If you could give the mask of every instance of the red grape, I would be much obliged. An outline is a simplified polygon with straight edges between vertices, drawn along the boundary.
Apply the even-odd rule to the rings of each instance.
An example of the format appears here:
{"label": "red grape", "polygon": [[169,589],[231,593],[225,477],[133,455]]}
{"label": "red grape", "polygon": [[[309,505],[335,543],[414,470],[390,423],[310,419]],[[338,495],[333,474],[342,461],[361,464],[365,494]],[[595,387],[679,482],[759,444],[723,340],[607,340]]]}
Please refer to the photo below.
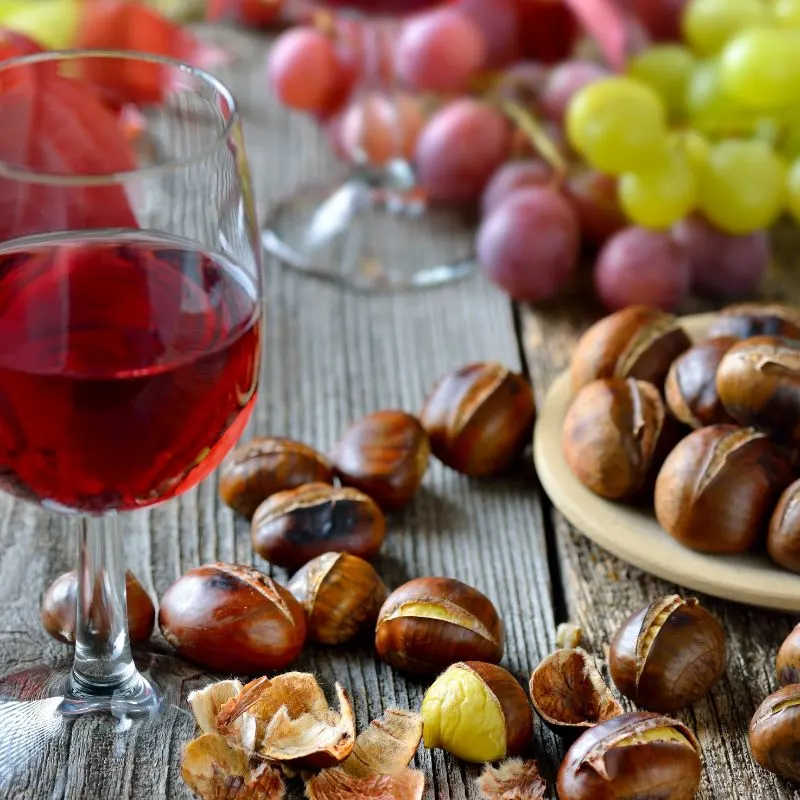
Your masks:
{"label": "red grape", "polygon": [[596,62],[574,60],[564,62],[553,68],[546,82],[541,99],[541,110],[553,121],[562,124],[569,104],[573,96],[585,86],[601,78],[609,76],[608,70]]}
{"label": "red grape", "polygon": [[478,232],[476,248],[479,260],[488,277],[503,288],[516,300],[531,302],[543,301],[553,297],[562,289],[576,268],[580,246],[580,231],[574,211],[566,200],[553,189],[528,188],[517,191],[496,208],[483,222]]}
{"label": "red grape", "polygon": [[520,38],[523,56],[552,64],[567,58],[571,53],[580,36],[581,30],[575,17],[567,5],[559,0],[516,0],[520,19]]}
{"label": "red grape", "polygon": [[508,158],[510,147],[509,125],[502,115],[485,102],[467,98],[454,101],[442,108],[431,118],[420,135],[415,152],[415,160],[421,185],[425,188],[431,200],[446,202],[474,201],[478,198],[493,174]]}
{"label": "red grape", "polygon": [[285,0],[208,0],[206,8],[206,20],[211,21],[231,21],[235,23],[257,27],[266,26],[277,20]]}
{"label": "red grape", "polygon": [[688,0],[630,0],[631,8],[652,38],[656,40],[662,40],[681,41],[681,20],[684,8],[688,4]]}
{"label": "red grape", "polygon": [[482,196],[482,211],[484,215],[488,215],[514,192],[520,189],[525,188],[546,186],[552,182],[554,178],[553,170],[547,163],[540,159],[530,159],[518,161],[512,161],[505,164],[496,172],[487,186]]}
{"label": "red grape", "polygon": [[579,168],[568,176],[565,186],[565,192],[576,211],[585,239],[595,245],[600,246],[609,238],[627,225],[627,220],[619,202],[617,191],[617,179],[589,168]]}
{"label": "red grape", "polygon": [[466,91],[471,80],[482,67],[486,58],[486,43],[480,30],[470,17],[456,8],[443,8],[432,12],[418,15],[405,23],[399,37],[396,47],[396,63],[399,76],[410,88],[443,93],[460,93]]}
{"label": "red grape", "polygon": [[487,46],[486,66],[492,68],[501,68],[518,60],[521,54],[519,38],[519,18],[515,0],[458,0],[456,7],[468,15],[482,32]]}
{"label": "red grape", "polygon": [[679,222],[673,230],[673,238],[686,253],[692,272],[692,286],[698,293],[721,298],[745,297],[756,289],[767,271],[770,261],[770,247],[767,232],[760,231],[746,235],[730,235],[716,228],[698,213]]}
{"label": "red grape", "polygon": [[689,290],[691,279],[691,269],[686,254],[674,241],[668,232],[650,230],[638,227],[628,227],[610,238],[599,253],[594,269],[594,283],[598,296],[606,307],[612,311],[636,304],[646,305],[666,310],[673,310],[684,300]]}

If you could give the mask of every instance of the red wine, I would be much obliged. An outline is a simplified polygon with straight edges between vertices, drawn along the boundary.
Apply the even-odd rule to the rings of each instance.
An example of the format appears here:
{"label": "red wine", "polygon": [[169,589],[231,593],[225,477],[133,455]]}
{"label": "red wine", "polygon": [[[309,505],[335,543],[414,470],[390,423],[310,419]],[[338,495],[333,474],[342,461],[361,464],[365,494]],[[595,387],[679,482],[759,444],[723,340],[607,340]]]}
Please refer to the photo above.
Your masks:
{"label": "red wine", "polygon": [[356,11],[363,14],[386,16],[397,16],[419,12],[441,5],[448,0],[316,0],[320,5],[335,9],[346,9]]}
{"label": "red wine", "polygon": [[0,250],[0,489],[50,507],[96,513],[113,509],[128,510],[156,503],[181,493],[209,475],[240,436],[254,405],[260,354],[260,310],[254,284],[233,263],[168,238],[146,238],[141,233],[105,238],[63,238],[23,250]]}

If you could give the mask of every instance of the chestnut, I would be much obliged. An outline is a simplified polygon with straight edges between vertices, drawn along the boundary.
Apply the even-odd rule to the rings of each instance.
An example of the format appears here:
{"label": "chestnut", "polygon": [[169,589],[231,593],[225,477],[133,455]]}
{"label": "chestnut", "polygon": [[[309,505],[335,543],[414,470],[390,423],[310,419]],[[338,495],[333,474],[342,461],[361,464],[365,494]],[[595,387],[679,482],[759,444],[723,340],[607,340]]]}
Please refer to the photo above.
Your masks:
{"label": "chestnut", "polygon": [[693,733],[681,722],[654,713],[636,712],[615,717],[588,730],[580,736],[568,751],[558,771],[557,788],[560,800],[632,800],[636,798],[651,800],[693,800],[700,784],[702,768],[699,745]]}
{"label": "chestnut", "polygon": [[382,509],[391,511],[400,509],[409,503],[416,493],[428,468],[430,448],[427,434],[417,418],[402,411],[385,410],[368,415],[352,425],[334,448],[333,461],[337,475],[343,484],[357,488],[372,498]]}
{"label": "chestnut", "polygon": [[797,480],[784,490],[773,513],[769,524],[767,538],[767,550],[770,557],[779,565],[791,571],[800,573],[800,480]]}
{"label": "chestnut", "polygon": [[652,384],[631,379],[604,379],[592,382],[581,388],[570,404],[562,430],[562,449],[568,465],[580,482],[597,495],[612,500],[634,499],[652,484],[666,449],[664,445],[672,433],[659,392]]}
{"label": "chestnut", "polygon": [[334,487],[326,484],[312,483],[274,494],[268,498],[256,509],[251,522],[251,534],[253,549],[267,561],[291,570],[296,570],[312,559],[326,552],[341,551],[369,559],[376,555],[382,546],[386,532],[386,523],[383,513],[372,499],[358,490],[347,487]]}
{"label": "chestnut", "polygon": [[781,686],[800,683],[800,625],[797,625],[782,644],[778,652],[776,662],[776,669],[778,680]]}
{"label": "chestnut", "polygon": [[472,477],[487,477],[504,472],[517,460],[531,441],[536,413],[534,396],[529,380],[497,363],[475,363],[455,370],[442,377],[425,401],[419,419],[429,435],[432,453],[444,464],[459,472]]}
{"label": "chestnut", "polygon": [[694,429],[715,424],[732,424],[735,420],[724,410],[716,388],[716,374],[718,366],[723,357],[738,340],[734,337],[726,336],[706,340],[695,345],[678,357],[673,363],[667,376],[665,387],[666,402],[671,412],[678,420]]}
{"label": "chestnut", "polygon": [[[75,640],[78,583],[77,572],[73,570],[57,577],[46,590],[41,603],[40,616],[45,631],[54,638],[65,643],[73,644]],[[148,640],[153,630],[156,612],[152,599],[133,573],[127,571],[125,576],[126,580],[126,602],[128,618],[128,633],[131,643],[140,643]]]}
{"label": "chestnut", "polygon": [[504,642],[503,624],[492,602],[479,591],[455,579],[430,577],[414,579],[402,585],[389,596],[380,611],[376,625],[375,642],[379,657],[397,669],[422,674],[435,674],[456,662],[465,660],[496,663],[502,658]]}
{"label": "chestnut", "polygon": [[327,458],[309,446],[288,438],[278,437],[263,437],[237,447],[222,463],[219,479],[219,491],[224,502],[249,520],[257,508],[266,498],[278,492],[314,482],[333,483],[333,469]]}
{"label": "chestnut", "polygon": [[191,569],[171,585],[162,597],[158,623],[166,640],[185,658],[210,669],[237,674],[260,674],[285,667],[300,654],[306,638],[306,621],[303,609],[291,593],[268,576],[251,567],[219,563],[213,563]]}
{"label": "chestnut", "polygon": [[691,341],[676,317],[660,310],[643,306],[630,306],[600,320],[582,336],[574,353],[571,364],[571,378],[573,391],[577,391],[591,381],[604,378],[635,379],[652,383],[660,389],[675,358],[691,346]]}
{"label": "chestnut", "polygon": [[776,303],[753,302],[729,306],[720,312],[710,326],[707,333],[709,337],[732,336],[742,340],[758,336],[774,336],[790,338],[800,338],[800,311],[790,306]]}
{"label": "chestnut", "polygon": [[745,552],[765,537],[769,516],[780,493],[791,479],[791,466],[766,436],[754,429],[723,425],[698,429],[682,440],[667,458],[657,477],[655,489],[655,515],[664,530],[687,547],[702,552],[726,554]]}
{"label": "chestnut", "polygon": [[369,563],[354,555],[332,552],[319,556],[305,565],[290,581],[287,588],[302,605],[306,613],[309,640],[334,645],[349,641],[367,628],[373,627],[381,607],[388,595],[387,589],[374,569]]}
{"label": "chestnut", "polygon": [[782,688],[765,699],[755,712],[749,727],[749,744],[754,760],[763,768],[778,775],[782,778],[796,782],[800,781],[800,684],[791,684]]}
{"label": "chestnut", "polygon": [[629,617],[618,630],[611,645],[609,663],[611,677],[620,692],[641,707],[656,711],[674,711],[691,705],[705,696],[724,672],[726,660],[726,639],[720,623],[694,598],[683,599],[676,594],[658,598]]}
{"label": "chestnut", "polygon": [[604,681],[591,657],[582,649],[558,649],[542,661],[532,673],[529,684],[530,694],[534,709],[548,727],[559,735],[570,735],[622,714],[623,710]]}
{"label": "chestnut", "polygon": [[455,663],[437,678],[425,694],[421,708],[424,746],[429,749],[440,748],[465,761],[473,763],[492,762],[521,754],[531,745],[533,732],[532,713],[523,689],[509,672],[494,664],[475,662]]}

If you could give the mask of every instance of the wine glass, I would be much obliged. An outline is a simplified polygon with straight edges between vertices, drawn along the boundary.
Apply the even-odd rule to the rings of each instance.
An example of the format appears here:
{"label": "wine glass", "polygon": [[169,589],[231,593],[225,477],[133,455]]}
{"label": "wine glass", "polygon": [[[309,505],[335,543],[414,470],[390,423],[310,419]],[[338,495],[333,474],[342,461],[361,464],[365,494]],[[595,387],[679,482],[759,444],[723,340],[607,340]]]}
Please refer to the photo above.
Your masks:
{"label": "wine glass", "polygon": [[15,771],[36,769],[68,721],[97,714],[110,718],[117,734],[141,720],[156,726],[169,710],[160,689],[134,665],[128,637],[125,580],[117,515],[163,502],[189,490],[213,471],[241,435],[254,407],[259,372],[261,316],[260,249],[241,123],[233,96],[221,82],[203,71],[160,57],[136,53],[75,51],[38,54],[0,63],[0,348],[0,490],[60,514],[80,541],[74,662],[70,671],[44,667],[0,679],[0,788]]}
{"label": "wine glass", "polygon": [[[448,0],[315,0],[314,7],[324,9],[338,21],[333,26],[344,33],[356,55],[360,77],[354,91],[355,107],[362,115],[357,127],[359,140],[342,149],[350,171],[344,181],[303,187],[275,204],[265,220],[262,240],[266,250],[292,268],[368,293],[423,288],[447,283],[471,274],[474,266],[470,236],[462,210],[430,204],[416,178],[407,150],[408,133],[394,76],[393,49],[398,24],[405,15],[439,6]],[[382,154],[377,157],[367,144],[371,118],[380,118],[394,133],[390,141],[382,143]]]}

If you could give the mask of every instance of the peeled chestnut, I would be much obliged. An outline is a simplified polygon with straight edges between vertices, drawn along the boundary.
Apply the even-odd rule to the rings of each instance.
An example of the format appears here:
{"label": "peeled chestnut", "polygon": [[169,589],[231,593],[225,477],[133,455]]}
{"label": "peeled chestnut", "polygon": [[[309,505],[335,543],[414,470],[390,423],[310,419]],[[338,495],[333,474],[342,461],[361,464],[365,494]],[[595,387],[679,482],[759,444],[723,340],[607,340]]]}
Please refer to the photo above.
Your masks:
{"label": "peeled chestnut", "polygon": [[791,781],[800,781],[800,684],[791,684],[782,688],[765,699],[755,712],[749,727],[749,743],[754,760],[765,769]]}
{"label": "peeled chestnut", "polygon": [[767,537],[767,549],[770,556],[776,563],[788,570],[800,573],[800,480],[793,483],[783,492],[773,513],[769,525]]}
{"label": "peeled chestnut", "polygon": [[715,424],[730,424],[734,422],[724,409],[716,389],[716,374],[718,366],[723,357],[738,340],[734,337],[727,336],[709,339],[693,346],[678,357],[672,364],[665,383],[665,396],[668,407],[678,420],[694,429]]}
{"label": "peeled chestnut", "polygon": [[306,638],[306,623],[304,610],[290,592],[266,575],[251,567],[213,562],[190,570],[170,586],[162,598],[159,614],[159,624],[164,637],[184,658],[211,669],[237,674],[260,674],[285,667],[300,654]]}
{"label": "peeled chestnut", "polygon": [[402,585],[389,596],[380,611],[376,627],[375,642],[379,657],[399,670],[423,674],[434,674],[459,661],[481,661],[495,663],[502,658],[504,643],[503,625],[493,603],[479,591],[457,580],[448,578],[418,578]]}
{"label": "peeled chestnut", "polygon": [[[61,575],[50,584],[43,596],[40,613],[43,626],[48,634],[61,642],[73,644],[75,640],[78,580],[76,571],[71,571]],[[152,633],[155,620],[155,609],[152,599],[138,580],[131,572],[126,571],[126,602],[128,618],[128,633],[130,641],[134,643],[146,641]]]}
{"label": "peeled chestnut", "polygon": [[238,447],[226,458],[221,468],[219,480],[219,491],[224,502],[249,520],[257,508],[266,498],[278,492],[314,482],[333,483],[333,468],[324,456],[305,444],[287,438],[275,437],[263,437]]}
{"label": "peeled chestnut", "polygon": [[371,414],[354,423],[334,448],[333,457],[336,473],[343,484],[357,488],[368,495],[384,510],[397,510],[408,504],[416,493],[428,468],[430,448],[427,434],[417,418],[404,412],[387,410]]}
{"label": "peeled chestnut", "polygon": [[676,317],[660,310],[643,306],[630,306],[600,320],[583,335],[574,353],[571,364],[572,389],[576,391],[593,380],[605,378],[627,379],[631,378],[652,383],[660,389],[675,358],[690,347],[691,341]]}
{"label": "peeled chestnut", "polygon": [[562,430],[562,449],[569,467],[581,483],[599,496],[613,500],[633,499],[651,484],[662,459],[666,438],[672,435],[659,392],[652,384],[631,379],[605,379],[592,382],[581,388],[569,407]]}
{"label": "peeled chestnut", "polygon": [[441,379],[426,400],[419,419],[429,435],[432,453],[446,465],[464,474],[475,477],[486,477],[504,472],[516,461],[531,441],[536,413],[534,396],[528,379],[496,363],[476,363],[450,372]]}
{"label": "peeled chestnut", "polygon": [[777,654],[776,665],[777,676],[780,684],[783,686],[800,683],[800,625],[797,625],[782,644]]}
{"label": "peeled chestnut", "polygon": [[558,772],[557,787],[559,800],[693,800],[700,784],[702,767],[699,744],[693,734],[682,722],[652,713],[636,712],[615,717],[586,731],[569,749]]}
{"label": "peeled chestnut", "polygon": [[318,557],[308,563],[294,575],[287,587],[303,607],[306,613],[308,634],[310,640],[325,644],[340,644],[353,638],[366,629],[373,627],[381,607],[388,595],[387,589],[374,569],[369,563],[354,555],[331,552]]}
{"label": "peeled chestnut", "polygon": [[769,516],[781,491],[791,479],[790,465],[768,438],[754,429],[723,425],[697,429],[680,442],[667,458],[657,477],[655,491],[655,511],[658,521],[665,531],[687,547],[702,552],[728,554],[745,552],[765,537]]}
{"label": "peeled chestnut", "polygon": [[441,748],[465,761],[473,763],[491,762],[521,754],[531,743],[533,731],[532,713],[523,689],[510,673],[495,664],[477,662],[455,663],[438,677],[425,694],[421,709],[423,721],[423,738],[426,749]]}
{"label": "peeled chestnut", "polygon": [[774,303],[762,303],[757,302],[733,305],[726,308],[716,316],[709,328],[708,335],[712,337],[721,336],[732,336],[742,340],[758,336],[774,336],[790,338],[800,338],[800,311],[790,306]]}
{"label": "peeled chestnut", "polygon": [[726,639],[720,623],[693,598],[683,599],[675,594],[658,598],[644,608],[631,615],[618,630],[611,645],[609,664],[611,677],[619,691],[638,705],[654,711],[674,711],[691,705],[705,696],[724,672],[726,660]]}
{"label": "peeled chestnut", "polygon": [[326,484],[314,483],[274,494],[262,503],[254,513],[251,523],[252,548],[267,561],[294,571],[322,553],[341,551],[369,559],[377,554],[383,543],[386,531],[386,521],[380,509],[372,499],[358,490],[347,487],[335,487]]}

